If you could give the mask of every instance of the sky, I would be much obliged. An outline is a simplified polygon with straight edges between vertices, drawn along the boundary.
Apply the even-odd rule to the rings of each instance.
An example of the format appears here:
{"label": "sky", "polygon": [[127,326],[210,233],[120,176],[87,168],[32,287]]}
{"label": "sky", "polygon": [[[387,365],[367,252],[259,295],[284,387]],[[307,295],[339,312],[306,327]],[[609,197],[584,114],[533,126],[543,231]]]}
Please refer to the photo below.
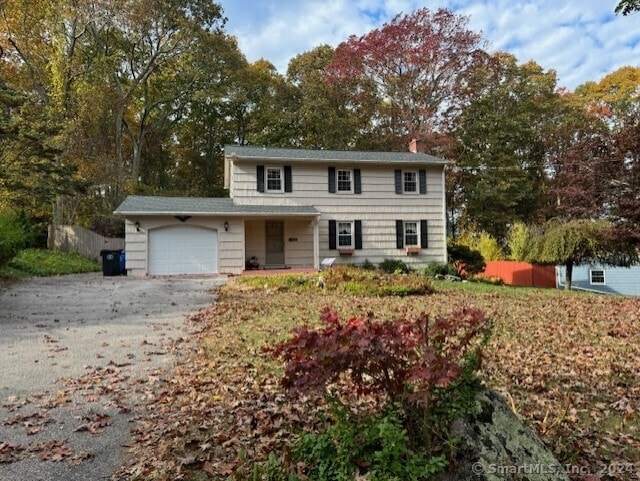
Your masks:
{"label": "sky", "polygon": [[640,11],[626,17],[613,13],[618,0],[433,0],[429,1],[397,0],[216,0],[221,4],[228,19],[226,32],[237,37],[240,48],[250,62],[263,58],[273,63],[280,73],[285,74],[290,59],[323,44],[335,47],[351,35],[361,36],[386,23],[399,13],[407,14],[425,6],[433,11],[443,7],[469,18],[469,27],[476,32],[481,32],[489,43],[487,50],[492,52],[500,50],[514,54],[520,63],[533,60],[547,70],[556,70],[559,86],[571,90],[587,81],[596,81],[625,65],[640,67]]}

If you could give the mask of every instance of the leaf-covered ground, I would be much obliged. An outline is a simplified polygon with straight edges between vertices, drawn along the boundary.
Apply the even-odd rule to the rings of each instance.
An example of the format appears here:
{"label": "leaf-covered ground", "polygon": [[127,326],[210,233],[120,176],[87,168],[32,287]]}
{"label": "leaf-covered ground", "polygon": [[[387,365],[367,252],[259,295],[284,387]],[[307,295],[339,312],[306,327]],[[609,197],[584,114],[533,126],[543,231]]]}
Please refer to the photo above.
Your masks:
{"label": "leaf-covered ground", "polygon": [[320,289],[308,288],[280,291],[267,281],[248,283],[236,280],[224,288],[216,305],[190,319],[200,333],[196,344],[185,344],[185,351],[176,370],[165,378],[159,378],[148,395],[148,411],[137,423],[129,464],[120,471],[120,479],[188,479],[197,480],[250,479],[254,461],[264,460],[270,451],[284,448],[290,441],[289,431],[314,423],[315,400],[287,400],[278,388],[279,365],[263,353],[263,347],[285,339],[293,326],[317,322],[322,307],[331,306],[344,318],[372,311],[380,320],[423,311],[442,315],[464,306],[482,309],[495,320],[495,331],[484,358],[482,372],[487,384],[505,394],[516,413],[544,439],[575,480],[632,480],[640,478],[640,299],[545,290],[487,286],[476,284],[435,284],[436,294],[406,297],[378,297],[352,296]]}

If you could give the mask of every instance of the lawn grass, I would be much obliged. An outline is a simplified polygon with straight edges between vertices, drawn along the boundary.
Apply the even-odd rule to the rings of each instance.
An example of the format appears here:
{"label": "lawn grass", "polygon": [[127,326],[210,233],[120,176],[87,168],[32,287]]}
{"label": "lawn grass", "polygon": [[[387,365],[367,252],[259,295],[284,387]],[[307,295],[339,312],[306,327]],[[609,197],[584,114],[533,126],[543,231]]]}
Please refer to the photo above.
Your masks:
{"label": "lawn grass", "polygon": [[0,278],[7,280],[16,280],[34,276],[39,277],[43,277],[100,271],[101,267],[100,263],[90,260],[75,252],[67,252],[52,251],[44,249],[27,249],[22,251],[0,270]]}
{"label": "lawn grass", "polygon": [[[264,350],[289,337],[291,329],[304,324],[317,325],[324,306],[337,310],[342,318],[372,314],[379,319],[393,319],[421,313],[446,314],[463,307],[482,309],[494,322],[494,333],[484,356],[480,373],[488,386],[503,393],[522,420],[536,431],[562,463],[581,468],[571,478],[585,480],[584,468],[595,474],[614,463],[616,467],[601,480],[634,479],[640,462],[640,426],[638,408],[640,404],[640,299],[636,298],[470,283],[433,282],[434,294],[402,297],[357,295],[319,287],[316,282],[285,278],[234,278],[221,290],[215,307],[200,315],[200,351],[184,360],[168,386],[162,386],[167,403],[152,410],[175,413],[170,430],[162,421],[166,415],[156,415],[140,430],[149,438],[148,430],[163,429],[161,453],[152,445],[154,437],[136,453],[137,469],[152,470],[163,465],[167,476],[158,475],[156,479],[170,479],[178,465],[176,459],[196,456],[185,479],[198,479],[203,470],[208,473],[203,479],[246,479],[252,461],[265,459],[269,451],[287,444],[284,425],[308,422],[314,417],[296,402],[285,403],[277,381],[282,368]],[[218,446],[204,455],[190,446]],[[180,440],[168,445],[164,440],[174,435]]]}

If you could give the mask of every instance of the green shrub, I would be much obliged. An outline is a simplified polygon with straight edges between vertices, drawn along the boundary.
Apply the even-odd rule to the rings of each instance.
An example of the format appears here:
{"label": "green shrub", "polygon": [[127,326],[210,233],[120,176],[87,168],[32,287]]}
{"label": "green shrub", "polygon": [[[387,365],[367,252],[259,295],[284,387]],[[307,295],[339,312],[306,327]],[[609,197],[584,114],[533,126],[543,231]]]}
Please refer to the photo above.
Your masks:
{"label": "green shrub", "polygon": [[[392,407],[380,415],[369,415],[359,416],[349,411],[344,406],[333,407],[332,414],[333,420],[325,429],[318,433],[305,433],[293,444],[291,466],[287,466],[272,453],[267,461],[254,469],[253,480],[291,481],[296,480],[335,481],[352,481],[356,475],[364,475],[370,481],[414,481],[427,480],[447,466],[447,462],[444,456],[431,456],[422,450],[411,449],[409,436],[403,426],[397,410]],[[292,473],[295,465],[301,477]],[[299,472],[300,466],[304,466],[304,472]]]}
{"label": "green shrub", "polygon": [[450,261],[454,264],[459,275],[465,278],[470,275],[477,274],[484,271],[486,265],[480,252],[472,249],[465,245],[449,242],[447,248],[448,254]]}
{"label": "green shrub", "polygon": [[397,414],[388,411],[381,416],[370,416],[359,417],[342,408],[337,410],[336,420],[324,432],[304,434],[294,450],[294,459],[308,466],[307,479],[322,481],[352,481],[356,474],[366,475],[370,481],[413,480],[425,480],[446,467],[447,461],[443,456],[431,457],[413,451],[409,446],[409,437]]}
{"label": "green shrub", "polygon": [[374,264],[367,259],[364,259],[366,260],[362,263],[361,268],[367,270],[373,270],[377,267]]}
{"label": "green shrub", "polygon": [[400,260],[392,259],[385,259],[381,264],[380,262],[379,268],[383,271],[390,274],[397,273],[408,273],[412,270],[407,264]]}
{"label": "green shrub", "polygon": [[440,275],[446,276],[447,275],[457,275],[457,270],[452,264],[446,263],[431,262],[421,271],[422,275],[433,277]]}
{"label": "green shrub", "polygon": [[27,246],[31,238],[31,232],[26,221],[19,216],[14,212],[10,210],[2,210],[0,213],[0,266],[6,265],[19,251]]}

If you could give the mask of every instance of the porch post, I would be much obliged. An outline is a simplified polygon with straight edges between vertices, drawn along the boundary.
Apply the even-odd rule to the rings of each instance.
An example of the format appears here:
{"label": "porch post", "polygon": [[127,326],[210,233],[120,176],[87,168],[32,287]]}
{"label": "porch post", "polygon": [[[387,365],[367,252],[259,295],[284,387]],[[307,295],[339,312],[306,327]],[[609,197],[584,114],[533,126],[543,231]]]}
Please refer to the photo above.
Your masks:
{"label": "porch post", "polygon": [[319,252],[319,220],[317,217],[312,221],[313,229],[313,249],[314,269],[318,270],[320,269]]}

